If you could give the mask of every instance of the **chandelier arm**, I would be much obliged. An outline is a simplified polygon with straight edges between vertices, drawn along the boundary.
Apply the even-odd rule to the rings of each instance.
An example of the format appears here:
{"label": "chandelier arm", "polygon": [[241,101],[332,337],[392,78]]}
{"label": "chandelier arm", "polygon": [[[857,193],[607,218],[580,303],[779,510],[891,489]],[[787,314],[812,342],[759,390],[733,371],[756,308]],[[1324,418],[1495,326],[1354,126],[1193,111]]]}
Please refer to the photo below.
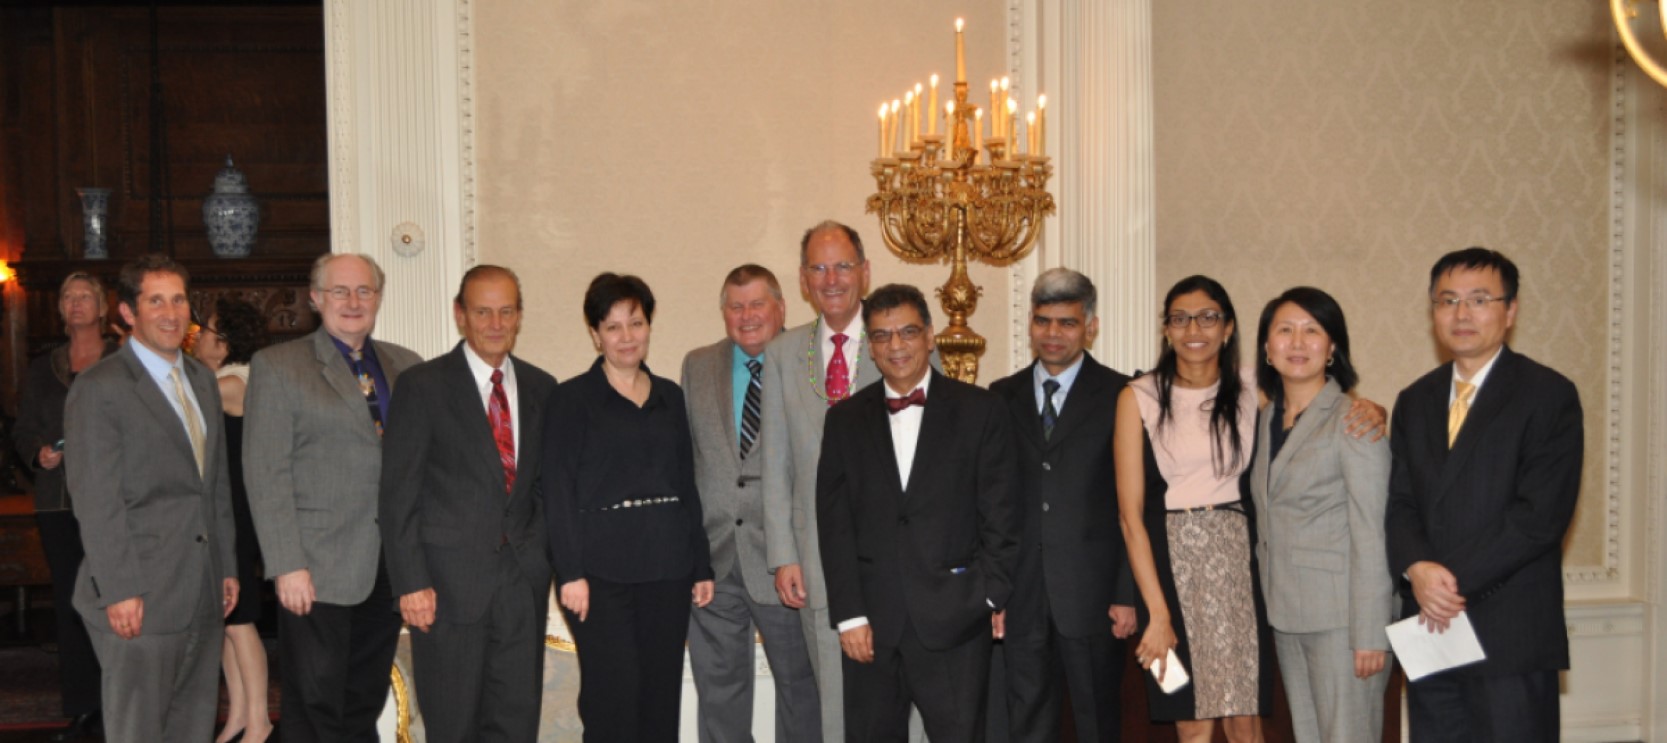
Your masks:
{"label": "chandelier arm", "polygon": [[[1647,53],[1639,42],[1628,19],[1636,16],[1636,10],[1628,6],[1635,0],[1610,0],[1611,10],[1621,41],[1631,57],[1645,73],[1659,84],[1667,87],[1667,71]],[[1662,12],[1663,35],[1667,35],[1667,12]]]}

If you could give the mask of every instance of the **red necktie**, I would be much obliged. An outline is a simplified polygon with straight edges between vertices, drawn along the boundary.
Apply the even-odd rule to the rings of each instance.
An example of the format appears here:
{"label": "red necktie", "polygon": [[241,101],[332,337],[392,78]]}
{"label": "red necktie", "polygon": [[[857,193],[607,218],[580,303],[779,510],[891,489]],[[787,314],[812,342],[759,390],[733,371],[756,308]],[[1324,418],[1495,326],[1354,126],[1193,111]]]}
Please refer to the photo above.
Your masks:
{"label": "red necktie", "polygon": [[834,352],[827,365],[826,378],[826,393],[827,401],[830,406],[849,397],[850,391],[850,377],[849,370],[842,352],[842,348],[848,337],[842,333],[834,334],[831,339],[834,345]]}
{"label": "red necktie", "polygon": [[512,421],[506,394],[502,385],[503,374],[501,370],[493,370],[490,379],[492,387],[488,409],[488,415],[504,472],[506,493],[512,491],[516,476],[515,442]]}

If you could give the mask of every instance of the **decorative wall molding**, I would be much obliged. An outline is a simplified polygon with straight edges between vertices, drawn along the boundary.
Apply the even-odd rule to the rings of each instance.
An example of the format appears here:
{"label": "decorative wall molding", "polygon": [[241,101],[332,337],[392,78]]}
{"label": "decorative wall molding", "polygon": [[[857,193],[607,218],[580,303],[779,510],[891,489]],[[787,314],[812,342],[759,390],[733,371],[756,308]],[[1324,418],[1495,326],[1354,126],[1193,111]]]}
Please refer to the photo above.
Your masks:
{"label": "decorative wall molding", "polygon": [[[406,345],[430,358],[448,349],[457,337],[448,301],[464,271],[475,261],[474,200],[472,1],[468,0],[428,0],[416,3],[387,0],[327,0],[327,64],[329,85],[333,251],[366,253],[376,258],[388,275],[376,335]],[[396,224],[415,224],[426,237],[424,250],[404,256],[388,239]]]}
{"label": "decorative wall molding", "polygon": [[1100,361],[1127,373],[1151,365],[1156,349],[1156,288],[1151,0],[1009,0],[1009,19],[1018,19],[1021,29],[1009,39],[1013,73],[1027,96],[1049,93],[1051,120],[1048,146],[1056,167],[1053,188],[1059,209],[1033,254],[1010,270],[1013,367],[1029,363],[1028,293],[1035,276],[1047,268],[1065,265],[1091,277],[1099,292],[1100,331],[1092,350]]}

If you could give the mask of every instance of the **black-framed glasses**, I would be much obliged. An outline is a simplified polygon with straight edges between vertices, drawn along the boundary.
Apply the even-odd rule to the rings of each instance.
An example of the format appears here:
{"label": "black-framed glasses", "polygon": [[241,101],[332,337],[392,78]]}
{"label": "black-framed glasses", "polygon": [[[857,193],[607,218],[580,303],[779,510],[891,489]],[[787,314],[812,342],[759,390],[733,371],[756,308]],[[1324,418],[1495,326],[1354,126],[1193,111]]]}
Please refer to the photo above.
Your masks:
{"label": "black-framed glasses", "polygon": [[919,340],[926,330],[922,326],[910,324],[894,331],[887,329],[877,329],[868,331],[869,342],[874,345],[886,345],[895,336],[900,338],[906,342],[913,342]]}
{"label": "black-framed glasses", "polygon": [[1200,329],[1208,329],[1216,327],[1223,320],[1223,314],[1215,310],[1206,310],[1196,314],[1172,313],[1163,318],[1164,323],[1170,328],[1183,329],[1196,320]]}
{"label": "black-framed glasses", "polygon": [[1433,298],[1431,302],[1433,308],[1438,311],[1454,311],[1462,304],[1474,311],[1484,310],[1492,302],[1507,302],[1509,299],[1482,295],[1463,297],[1450,296]]}

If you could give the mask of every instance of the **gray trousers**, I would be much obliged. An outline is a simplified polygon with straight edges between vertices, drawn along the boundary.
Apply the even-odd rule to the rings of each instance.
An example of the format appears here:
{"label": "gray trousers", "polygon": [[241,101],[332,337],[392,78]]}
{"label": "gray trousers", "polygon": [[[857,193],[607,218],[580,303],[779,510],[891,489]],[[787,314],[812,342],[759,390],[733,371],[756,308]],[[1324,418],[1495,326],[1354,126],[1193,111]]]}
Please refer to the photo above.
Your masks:
{"label": "gray trousers", "polygon": [[822,724],[817,688],[798,612],[782,606],[760,604],[751,600],[737,567],[716,584],[713,601],[706,607],[693,610],[688,636],[690,662],[698,697],[698,728],[700,743],[751,743],[756,654],[754,627],[761,634],[775,689],[775,741],[804,741],[811,743],[821,740]]}
{"label": "gray trousers", "polygon": [[1378,741],[1382,739],[1383,699],[1390,671],[1387,661],[1384,670],[1365,679],[1357,679],[1354,674],[1354,652],[1347,628],[1313,633],[1295,633],[1273,632],[1278,659],[1291,712],[1297,743],[1325,743],[1329,741]]}
{"label": "gray trousers", "polygon": [[218,704],[219,670],[224,628],[220,607],[221,586],[205,574],[194,620],[181,633],[151,634],[141,625],[141,635],[128,641],[112,633],[107,620],[100,626],[88,626],[88,633],[102,669],[103,720],[107,743],[196,743],[213,739]]}

